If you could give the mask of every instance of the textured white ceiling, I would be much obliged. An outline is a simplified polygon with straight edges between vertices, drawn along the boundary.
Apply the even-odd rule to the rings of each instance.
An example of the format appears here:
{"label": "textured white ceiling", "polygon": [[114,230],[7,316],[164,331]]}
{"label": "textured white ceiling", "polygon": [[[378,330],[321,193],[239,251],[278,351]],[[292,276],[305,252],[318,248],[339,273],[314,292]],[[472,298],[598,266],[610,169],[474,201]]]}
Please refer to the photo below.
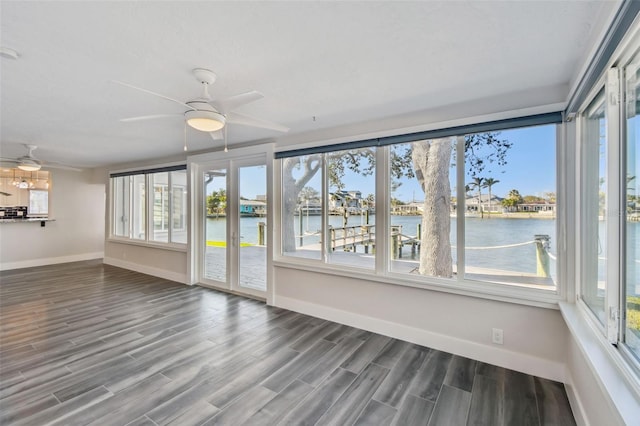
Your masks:
{"label": "textured white ceiling", "polygon": [[[37,144],[39,158],[79,166],[96,166],[167,156],[182,153],[183,123],[181,117],[123,124],[119,119],[132,116],[184,112],[179,105],[109,82],[117,79],[185,101],[200,96],[200,87],[191,74],[192,67],[210,67],[219,77],[211,91],[215,99],[257,89],[266,97],[237,111],[290,126],[289,134],[237,125],[228,126],[230,144],[269,139],[289,143],[314,132],[391,117],[398,123],[423,111],[485,99],[498,109],[509,94],[539,94],[535,96],[522,95],[518,106],[537,106],[565,101],[572,84],[617,3],[594,1],[290,2],[213,2],[175,1],[153,2],[51,2],[1,1],[1,45],[20,51],[19,60],[1,59],[0,89],[1,113],[0,146],[2,156],[23,155],[22,143]],[[190,150],[212,149],[222,144],[195,130],[187,131]]]}

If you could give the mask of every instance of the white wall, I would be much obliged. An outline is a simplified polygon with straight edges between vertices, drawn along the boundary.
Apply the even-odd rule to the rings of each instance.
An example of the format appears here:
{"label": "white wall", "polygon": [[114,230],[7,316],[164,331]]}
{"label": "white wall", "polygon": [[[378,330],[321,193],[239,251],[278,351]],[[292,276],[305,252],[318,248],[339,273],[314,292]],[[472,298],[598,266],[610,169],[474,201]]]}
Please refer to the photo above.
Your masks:
{"label": "white wall", "polygon": [[188,256],[186,252],[146,246],[110,241],[106,241],[105,246],[104,263],[171,280],[182,283],[188,283],[187,274]]}
{"label": "white wall", "polygon": [[40,222],[18,223],[0,223],[0,270],[12,269],[98,258],[103,256],[104,241],[105,201],[105,184],[100,181],[96,182],[92,171],[77,172],[61,170],[53,170],[51,174],[50,199],[50,217],[56,221],[47,222],[45,227],[40,227]]}
{"label": "white wall", "polygon": [[[423,345],[558,381],[565,381],[566,344],[568,337],[568,330],[558,310],[533,307],[396,285],[385,284],[361,279],[348,278],[281,267],[275,267],[275,305],[399,338]],[[494,327],[504,329],[504,346],[491,344],[491,331]]]}
{"label": "white wall", "polygon": [[[190,283],[188,276],[188,269],[189,261],[187,252],[164,247],[157,247],[113,240],[109,240],[109,221],[104,221],[101,225],[104,231],[104,263],[167,279],[183,283]],[[109,188],[109,173],[118,171],[137,170],[164,165],[186,162],[186,154],[181,154],[176,156],[133,163],[114,165],[99,171],[101,181]],[[104,215],[109,213],[105,211],[110,207],[103,206]]]}

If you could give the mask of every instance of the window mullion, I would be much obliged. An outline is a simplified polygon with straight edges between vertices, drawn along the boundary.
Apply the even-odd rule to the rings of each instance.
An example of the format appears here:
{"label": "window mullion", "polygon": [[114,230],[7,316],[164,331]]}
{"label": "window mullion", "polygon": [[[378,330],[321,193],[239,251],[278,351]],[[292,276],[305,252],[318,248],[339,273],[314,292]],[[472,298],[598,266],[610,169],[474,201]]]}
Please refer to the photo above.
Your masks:
{"label": "window mullion", "polygon": [[173,204],[174,202],[173,195],[172,172],[168,172],[168,188],[167,192],[168,202],[167,229],[168,235],[167,242],[170,243],[173,241],[172,233],[173,223]]}
{"label": "window mullion", "polygon": [[150,241],[153,232],[154,226],[154,206],[155,188],[152,184],[153,180],[151,174],[145,174],[145,204],[146,208],[145,221],[145,241]]}
{"label": "window mullion", "polygon": [[606,277],[607,282],[606,293],[606,311],[607,339],[612,343],[617,343],[619,335],[620,301],[620,237],[621,233],[620,224],[620,204],[621,200],[620,193],[620,153],[621,139],[620,124],[621,116],[620,111],[621,97],[620,70],[612,67],[607,73],[606,96],[606,104],[608,120],[607,130],[607,138],[610,142],[608,145],[606,183],[607,192],[605,201],[606,205],[607,226],[606,247],[607,266]]}
{"label": "window mullion", "polygon": [[322,154],[321,176],[322,176],[321,188],[322,192],[322,207],[321,230],[321,236],[322,240],[321,249],[322,250],[321,257],[323,263],[329,263],[329,259],[331,247],[331,238],[329,230],[329,222],[328,218],[329,214],[329,174],[327,168],[326,154]]}
{"label": "window mullion", "polygon": [[375,199],[375,251],[376,273],[381,274],[385,274],[388,272],[390,265],[389,249],[390,245],[389,239],[390,231],[390,194],[389,183],[391,182],[390,159],[390,151],[389,147],[379,147],[376,151],[376,176]]}
{"label": "window mullion", "polygon": [[458,136],[456,142],[456,205],[456,243],[457,247],[456,251],[457,265],[457,280],[460,281],[464,280],[465,272],[465,222],[466,202],[465,179],[465,136]]}

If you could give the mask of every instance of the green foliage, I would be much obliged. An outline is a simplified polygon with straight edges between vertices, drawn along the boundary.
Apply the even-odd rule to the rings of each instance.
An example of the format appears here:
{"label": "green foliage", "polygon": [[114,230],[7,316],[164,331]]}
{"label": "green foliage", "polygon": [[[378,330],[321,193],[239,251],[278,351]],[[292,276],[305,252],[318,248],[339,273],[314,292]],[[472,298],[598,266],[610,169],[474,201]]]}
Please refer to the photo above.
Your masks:
{"label": "green foliage", "polygon": [[299,199],[304,201],[309,200],[316,200],[320,198],[320,193],[315,189],[311,187],[307,186],[303,187],[298,196]]}
{"label": "green foliage", "polygon": [[221,190],[212,192],[207,198],[206,202],[208,214],[217,214],[224,213],[226,206],[227,199],[226,196],[226,190],[222,189]]}
{"label": "green foliage", "polygon": [[467,167],[467,172],[472,178],[476,178],[485,171],[491,172],[490,166],[494,163],[499,166],[503,166],[507,164],[507,154],[513,143],[507,140],[498,138],[500,132],[488,132],[469,135],[465,135],[465,160]]}
{"label": "green foliage", "polygon": [[532,195],[527,195],[523,197],[523,202],[529,204],[534,203],[538,203],[543,202],[546,200],[544,198]]}
{"label": "green foliage", "polygon": [[640,333],[640,310],[628,310],[627,313],[626,321],[627,325],[628,328],[634,330],[639,333]]}

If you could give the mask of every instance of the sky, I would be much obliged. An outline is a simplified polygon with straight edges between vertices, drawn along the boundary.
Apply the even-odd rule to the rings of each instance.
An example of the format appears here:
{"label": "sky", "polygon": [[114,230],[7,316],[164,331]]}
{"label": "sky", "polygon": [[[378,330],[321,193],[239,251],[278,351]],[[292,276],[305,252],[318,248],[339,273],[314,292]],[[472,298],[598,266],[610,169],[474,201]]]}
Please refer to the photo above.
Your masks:
{"label": "sky", "polygon": [[[556,125],[547,125],[502,131],[497,137],[513,142],[513,147],[507,152],[507,164],[503,167],[494,164],[488,167],[480,176],[485,178],[492,177],[500,182],[492,186],[492,194],[502,197],[506,196],[510,190],[517,189],[522,196],[529,195],[543,196],[545,192],[556,192],[556,173],[555,169]],[[394,197],[406,202],[415,200],[421,200],[424,194],[416,178],[403,180],[401,186],[393,193]],[[364,196],[375,192],[374,180],[349,173],[344,179],[346,190],[355,189],[360,190]],[[450,169],[450,179],[453,193],[455,191],[455,169]],[[463,184],[468,184],[473,180],[467,175],[467,181]]]}
{"label": "sky", "polygon": [[[500,182],[492,186],[492,193],[500,197],[505,197],[511,189],[517,189],[522,196],[529,195],[543,196],[547,192],[556,192],[556,151],[556,125],[551,125],[506,130],[499,133],[498,138],[513,141],[513,146],[509,150],[506,158],[507,164],[502,167],[494,164],[488,167],[480,176],[485,178],[492,177]],[[252,200],[257,196],[265,194],[265,167],[253,167],[245,170],[241,177],[240,186],[241,195]],[[375,179],[370,176],[365,178],[347,170],[343,180],[345,184],[344,189],[349,190],[360,190],[363,196],[375,193]],[[408,202],[414,199],[419,200],[423,197],[422,189],[415,178],[408,178],[402,181],[402,185],[393,193],[393,197]],[[450,168],[450,178],[452,185],[452,191],[455,191],[455,170]],[[320,186],[320,179],[317,175],[310,184]],[[468,175],[465,184],[469,184],[472,180]]]}

